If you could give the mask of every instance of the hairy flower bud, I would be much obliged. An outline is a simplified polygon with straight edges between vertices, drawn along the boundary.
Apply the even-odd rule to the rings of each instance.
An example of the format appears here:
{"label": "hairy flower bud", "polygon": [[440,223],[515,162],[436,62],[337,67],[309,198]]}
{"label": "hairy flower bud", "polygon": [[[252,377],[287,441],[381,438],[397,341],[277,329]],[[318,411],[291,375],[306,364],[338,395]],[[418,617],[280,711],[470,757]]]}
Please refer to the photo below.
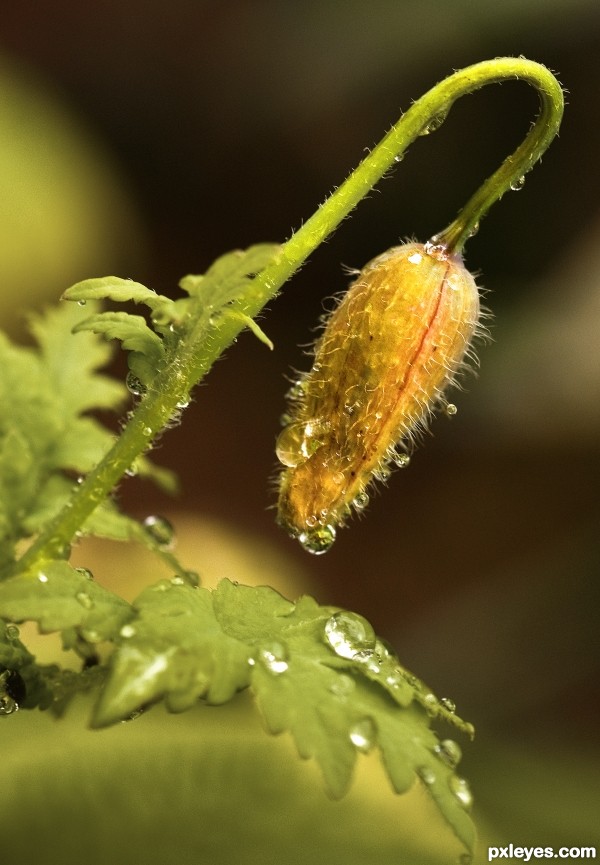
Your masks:
{"label": "hairy flower bud", "polygon": [[442,245],[409,243],[390,249],[366,265],[334,311],[316,345],[314,363],[310,372],[292,387],[287,422],[277,441],[277,455],[283,466],[279,487],[278,522],[311,553],[325,552],[334,541],[337,526],[343,525],[353,508],[362,511],[368,502],[367,488],[373,478],[386,479],[393,465],[406,465],[416,432],[425,427],[433,409],[445,404],[443,392],[455,379],[478,327],[480,312],[478,288],[459,255],[450,253]]}

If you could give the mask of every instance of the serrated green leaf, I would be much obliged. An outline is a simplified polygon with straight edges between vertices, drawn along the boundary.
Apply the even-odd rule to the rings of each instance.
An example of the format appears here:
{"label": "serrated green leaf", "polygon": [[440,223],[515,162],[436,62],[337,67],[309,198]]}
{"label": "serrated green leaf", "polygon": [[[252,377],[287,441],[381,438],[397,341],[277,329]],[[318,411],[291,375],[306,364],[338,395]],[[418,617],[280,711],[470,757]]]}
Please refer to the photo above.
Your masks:
{"label": "serrated green leaf", "polygon": [[114,409],[119,405],[126,391],[124,386],[97,372],[97,367],[108,360],[111,349],[92,334],[84,333],[74,336],[71,332],[84,314],[78,306],[63,306],[31,319],[31,327],[39,347],[27,348],[13,345],[0,334],[0,365],[3,371],[0,380],[0,540],[4,542],[3,558],[7,557],[7,549],[30,532],[33,514],[54,511],[48,497],[54,492],[63,497],[63,484],[51,485],[52,478],[61,477],[64,470],[86,471],[102,457],[113,440],[113,435],[92,418],[82,416],[82,412],[97,408]]}
{"label": "serrated green leaf", "polygon": [[74,628],[79,629],[82,638],[92,643],[115,638],[123,624],[129,620],[134,613],[127,602],[97,584],[85,573],[73,568],[65,561],[54,561],[46,564],[43,568],[16,576],[0,582],[0,617],[12,622],[36,621],[42,634]]}
{"label": "serrated green leaf", "polygon": [[152,312],[162,316],[174,304],[170,299],[135,281],[112,276],[88,279],[71,286],[64,292],[63,299],[73,301],[112,300],[118,302],[124,302],[131,301],[144,304],[152,310]]}
{"label": "serrated green leaf", "polygon": [[276,255],[280,247],[274,244],[257,244],[245,250],[236,250],[229,252],[215,260],[204,275],[187,275],[179,281],[180,287],[193,297],[201,300],[203,307],[216,311],[238,298],[253,277],[262,270]]}
{"label": "serrated green leaf", "polygon": [[129,364],[132,370],[145,385],[149,384],[164,361],[165,353],[163,343],[159,336],[150,329],[143,317],[123,312],[103,312],[86,319],[76,326],[74,332],[90,331],[103,336],[107,339],[116,339],[121,341],[124,349],[133,353],[130,357]]}
{"label": "serrated green leaf", "polygon": [[[214,593],[215,612],[223,630],[253,646],[252,688],[259,708],[272,733],[290,730],[301,757],[314,757],[319,763],[329,790],[334,797],[342,796],[349,786],[358,751],[379,747],[385,767],[395,790],[400,793],[405,791],[419,778],[424,784],[444,818],[461,841],[471,850],[474,842],[474,829],[465,805],[470,795],[465,783],[454,775],[453,769],[436,750],[438,739],[430,727],[431,716],[422,706],[423,684],[400,666],[393,654],[373,637],[370,650],[358,644],[354,655],[344,645],[341,657],[326,634],[333,617],[342,612],[330,607],[321,607],[311,598],[301,598],[294,606],[268,587],[253,589],[222,580]],[[370,626],[360,617],[343,612],[344,617],[353,616],[360,626]]]}
{"label": "serrated green leaf", "polygon": [[201,697],[214,704],[226,702],[240,689],[246,687],[250,676],[248,647],[223,632],[215,618],[211,592],[181,584],[176,580],[162,582],[144,591],[134,603],[137,616],[121,632],[121,641],[113,659],[110,676],[95,713],[94,724],[100,727],[128,716],[142,706],[163,698],[169,710],[177,712],[190,708]]}

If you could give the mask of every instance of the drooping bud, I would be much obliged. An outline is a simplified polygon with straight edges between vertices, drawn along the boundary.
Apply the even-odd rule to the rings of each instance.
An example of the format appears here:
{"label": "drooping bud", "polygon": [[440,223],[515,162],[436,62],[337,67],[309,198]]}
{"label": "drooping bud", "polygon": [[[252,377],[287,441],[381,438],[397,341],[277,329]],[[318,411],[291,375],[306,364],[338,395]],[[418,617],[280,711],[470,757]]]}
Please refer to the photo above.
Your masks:
{"label": "drooping bud", "polygon": [[406,466],[416,433],[425,427],[433,410],[446,404],[442,395],[461,368],[473,337],[477,334],[480,314],[479,294],[474,279],[465,268],[460,256],[433,244],[408,243],[391,249],[367,263],[334,311],[316,345],[314,363],[310,372],[292,387],[286,425],[278,438],[276,452],[283,467],[279,488],[278,522],[310,552],[324,553],[334,541],[337,526],[343,525],[353,509],[363,510],[368,502],[367,488],[373,479],[387,479],[393,464]]}

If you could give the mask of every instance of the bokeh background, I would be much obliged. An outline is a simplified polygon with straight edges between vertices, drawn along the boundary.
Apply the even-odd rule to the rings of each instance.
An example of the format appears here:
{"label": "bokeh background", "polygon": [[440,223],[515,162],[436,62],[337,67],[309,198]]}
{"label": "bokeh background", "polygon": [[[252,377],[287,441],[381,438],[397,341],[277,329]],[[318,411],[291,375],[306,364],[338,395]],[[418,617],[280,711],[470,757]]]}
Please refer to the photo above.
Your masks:
{"label": "bokeh background", "polygon": [[[32,0],[3,6],[0,39],[0,316],[4,327],[23,337],[23,310],[55,301],[69,284],[87,277],[116,273],[175,296],[180,276],[203,271],[224,250],[288,237],[414,100],[453,69],[499,55],[525,55],[554,69],[569,92],[563,131],[521,191],[505,195],[467,246],[467,263],[487,290],[494,342],[480,349],[481,371],[456,395],[457,417],[437,419],[409,468],[397,474],[325,556],[312,559],[274,526],[274,447],[290,371],[310,365],[305,353],[326,300],[348,284],[342,266],[357,267],[407,236],[424,240],[446,225],[476,187],[522,139],[537,108],[536,94],[518,81],[487,88],[457,103],[441,129],[415,143],[406,158],[296,276],[260,323],[276,345],[272,353],[246,332],[197,392],[181,426],[164,437],[154,459],[179,471],[183,490],[175,501],[133,480],[119,493],[126,508],[140,516],[155,512],[169,516],[179,530],[181,554],[198,571],[242,580],[268,581],[362,613],[395,645],[402,660],[478,726],[478,740],[465,749],[464,772],[472,780],[489,843],[598,844],[598,679],[600,652],[598,637],[600,364],[600,209],[598,201],[600,5],[594,0],[429,0],[198,2]],[[115,566],[108,555],[102,565],[108,583]]]}

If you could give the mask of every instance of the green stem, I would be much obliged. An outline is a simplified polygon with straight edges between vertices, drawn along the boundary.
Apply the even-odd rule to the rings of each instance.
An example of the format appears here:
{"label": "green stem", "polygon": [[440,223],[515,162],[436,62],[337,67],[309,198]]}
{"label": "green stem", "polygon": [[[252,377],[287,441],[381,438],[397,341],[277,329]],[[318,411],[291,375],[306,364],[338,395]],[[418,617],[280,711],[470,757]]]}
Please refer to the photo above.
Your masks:
{"label": "green stem", "polygon": [[416,138],[437,127],[455,100],[488,84],[516,78],[526,81],[539,91],[541,106],[540,114],[521,145],[479,189],[447,229],[433,240],[458,253],[477,224],[491,206],[534,165],[557,134],[563,112],[563,95],[559,82],[544,66],[522,58],[500,58],[479,63],[451,75],[415,102],[348,178],[319,208],[313,216],[284,244],[268,266],[252,281],[250,289],[240,301],[237,315],[223,315],[207,340],[207,323],[201,320],[181,342],[176,357],[156,378],[150,391],[142,400],[108,454],[77,488],[71,499],[17,563],[18,570],[33,568],[45,561],[63,555],[89,515],[110,493],[138,456],[147,449],[177,411],[177,404],[185,401],[190,391],[245,326],[244,315],[254,318],[284,283],[397,161]]}

